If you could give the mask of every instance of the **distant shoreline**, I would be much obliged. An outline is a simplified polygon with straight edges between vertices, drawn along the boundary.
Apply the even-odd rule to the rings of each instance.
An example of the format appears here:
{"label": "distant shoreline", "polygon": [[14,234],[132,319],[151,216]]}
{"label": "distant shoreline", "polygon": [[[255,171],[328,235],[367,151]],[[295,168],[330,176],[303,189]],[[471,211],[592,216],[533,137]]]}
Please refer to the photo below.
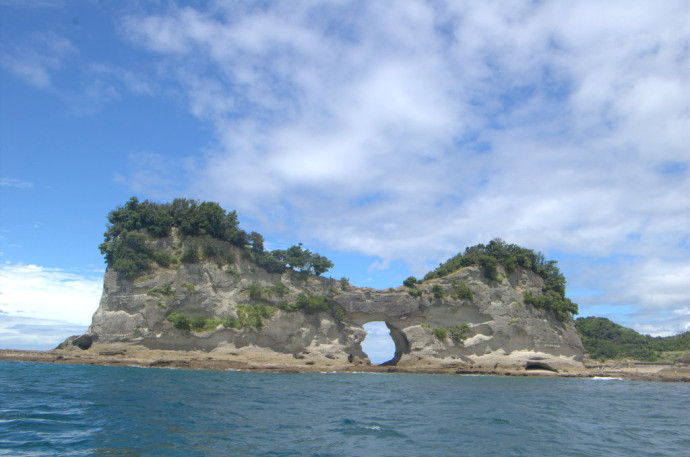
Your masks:
{"label": "distant shoreline", "polygon": [[20,350],[0,350],[0,360],[30,362],[70,364],[110,366],[132,366],[158,368],[178,368],[217,371],[235,370],[239,371],[275,373],[322,372],[437,374],[458,375],[490,375],[524,377],[540,377],[617,378],[640,381],[667,382],[690,382],[690,366],[646,365],[642,367],[635,367],[631,364],[622,364],[618,367],[604,365],[597,367],[584,368],[577,372],[553,372],[545,370],[525,370],[520,367],[513,369],[460,369],[456,368],[366,365],[347,366],[333,365],[271,363],[270,361],[250,361],[221,354],[195,352],[151,350],[131,347],[124,350],[120,349],[93,351],[56,350],[42,351]]}

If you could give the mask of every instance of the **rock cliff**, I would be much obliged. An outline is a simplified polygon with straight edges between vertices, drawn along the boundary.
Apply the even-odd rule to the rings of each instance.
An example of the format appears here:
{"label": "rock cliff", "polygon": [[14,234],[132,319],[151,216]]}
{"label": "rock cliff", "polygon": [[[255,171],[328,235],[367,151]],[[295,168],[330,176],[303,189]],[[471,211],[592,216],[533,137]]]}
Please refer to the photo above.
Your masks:
{"label": "rock cliff", "polygon": [[[524,291],[540,294],[544,279],[531,271],[518,267],[509,274],[499,264],[497,280],[488,280],[479,266],[468,266],[444,277],[425,281],[414,288],[402,287],[380,290],[353,287],[344,281],[311,276],[307,278],[293,272],[269,273],[254,264],[241,248],[226,243],[221,247],[232,254],[234,262],[223,264],[207,261],[174,264],[165,268],[156,266],[144,276],[132,280],[110,267],[106,271],[102,298],[86,336],[102,344],[125,344],[152,349],[169,349],[231,355],[254,361],[275,361],[294,366],[309,364],[343,367],[369,364],[369,359],[360,346],[366,335],[362,325],[380,320],[387,324],[396,348],[395,357],[386,364],[408,367],[468,369],[472,370],[509,369],[566,371],[582,367],[583,347],[570,316],[561,322],[550,310],[537,309],[523,302]],[[158,250],[179,251],[194,240],[169,237],[156,240]]]}

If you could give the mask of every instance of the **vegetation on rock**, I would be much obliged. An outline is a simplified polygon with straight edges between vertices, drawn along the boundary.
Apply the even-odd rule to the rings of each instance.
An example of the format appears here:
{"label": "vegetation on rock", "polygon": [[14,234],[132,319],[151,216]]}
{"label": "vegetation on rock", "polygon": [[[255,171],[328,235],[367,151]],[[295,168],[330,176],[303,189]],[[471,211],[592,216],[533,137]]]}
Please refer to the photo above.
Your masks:
{"label": "vegetation on rock", "polygon": [[[316,295],[300,293],[294,302],[288,303],[284,302],[278,306],[268,305],[261,303],[257,303],[249,305],[239,305],[236,309],[237,317],[229,317],[224,319],[199,317],[191,318],[186,315],[174,312],[168,315],[166,319],[178,330],[189,331],[207,331],[215,329],[221,324],[227,328],[242,329],[246,328],[259,330],[263,327],[264,319],[271,319],[278,309],[288,312],[302,311],[307,314],[315,314],[321,312],[329,312],[338,323],[345,319],[345,313],[341,306],[328,297]],[[262,290],[262,293],[275,288],[281,289],[275,285]]]}
{"label": "vegetation on rock", "polygon": [[408,294],[412,296],[412,297],[419,298],[423,295],[423,290],[419,288],[414,288],[410,290],[409,289]]}
{"label": "vegetation on rock", "polygon": [[181,314],[176,313],[172,313],[165,318],[170,322],[171,322],[174,327],[179,330],[187,331],[191,330],[191,320],[188,316]]}
{"label": "vegetation on rock", "polygon": [[472,301],[474,300],[474,296],[472,291],[467,285],[464,281],[453,281],[454,290],[451,294],[452,298]]}
{"label": "vegetation on rock", "polygon": [[155,287],[147,291],[147,295],[154,296],[173,296],[175,292],[175,290],[173,289],[171,284],[166,284],[168,285]]}
{"label": "vegetation on rock", "polygon": [[289,312],[298,311],[302,311],[308,314],[315,314],[321,312],[330,312],[337,322],[340,322],[345,319],[345,313],[341,306],[329,297],[307,293],[301,293],[296,296],[296,301],[281,305],[281,309]]}
{"label": "vegetation on rock", "polygon": [[415,276],[410,276],[403,281],[403,285],[406,287],[413,288],[418,282],[417,278],[413,277]]}
{"label": "vegetation on rock", "polygon": [[578,314],[578,306],[565,296],[566,284],[565,278],[556,265],[557,261],[546,261],[543,254],[514,244],[509,244],[499,239],[494,239],[488,245],[480,244],[466,248],[465,253],[460,253],[443,263],[439,267],[425,275],[424,280],[428,280],[446,276],[464,267],[475,265],[481,266],[486,277],[492,281],[498,280],[498,274],[497,265],[502,264],[508,274],[512,273],[518,266],[530,270],[539,275],[544,279],[541,295],[535,295],[528,291],[524,297],[524,302],[537,308],[551,310],[558,319],[563,321],[570,315]]}
{"label": "vegetation on rock", "polygon": [[641,334],[632,329],[624,327],[605,318],[593,317],[579,318],[575,321],[575,325],[580,335],[586,352],[591,358],[600,360],[613,359],[623,359],[627,358],[644,361],[657,361],[662,358],[664,352],[675,351],[679,352],[690,350],[690,332],[685,332],[678,335],[667,337],[654,337]]}
{"label": "vegetation on rock", "polygon": [[433,334],[435,338],[442,341],[450,337],[451,340],[456,343],[461,343],[468,336],[471,331],[470,327],[466,322],[461,325],[456,325],[452,327],[433,327],[426,324],[422,324],[422,327],[431,329]]}
{"label": "vegetation on rock", "polygon": [[435,298],[442,299],[444,295],[444,291],[442,287],[438,284],[432,285],[431,292]]}
{"label": "vegetation on rock", "polygon": [[104,235],[104,241],[99,248],[109,266],[132,280],[149,269],[154,262],[165,268],[176,262],[195,263],[203,259],[213,260],[219,266],[235,262],[234,256],[214,243],[193,240],[186,245],[179,259],[165,250],[153,248],[152,240],[169,236],[175,228],[184,237],[204,237],[208,240],[218,240],[245,249],[252,261],[270,273],[282,273],[288,269],[292,269],[304,278],[314,275],[321,275],[333,267],[332,262],[325,257],[302,248],[301,243],[286,250],[265,251],[263,237],[255,232],[248,233],[240,229],[236,211],[226,212],[219,204],[179,198],[170,203],[159,204],[147,201],[141,202],[134,196],[126,204],[110,212],[108,216],[109,225]]}

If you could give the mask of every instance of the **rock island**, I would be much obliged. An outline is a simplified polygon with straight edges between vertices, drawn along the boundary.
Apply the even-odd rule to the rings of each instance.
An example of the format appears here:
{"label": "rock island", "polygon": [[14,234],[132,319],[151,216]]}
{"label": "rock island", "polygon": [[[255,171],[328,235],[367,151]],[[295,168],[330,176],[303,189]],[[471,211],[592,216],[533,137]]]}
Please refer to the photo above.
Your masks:
{"label": "rock island", "polygon": [[87,333],[67,339],[58,349],[64,359],[80,359],[86,363],[109,363],[292,370],[306,369],[372,371],[382,367],[373,367],[361,346],[366,334],[363,325],[373,321],[384,321],[395,344],[395,357],[382,365],[390,371],[475,373],[577,373],[583,371],[583,347],[572,317],[578,307],[565,297],[565,279],[553,261],[546,261],[540,253],[498,240],[468,248],[420,280],[410,277],[401,286],[384,290],[353,287],[346,278],[336,279],[323,277],[333,263],[299,244],[284,250],[266,251],[261,234],[240,230],[236,212],[226,212],[218,204],[181,199],[163,205],[133,198],[108,214],[109,226],[100,249],[107,262],[102,298]]}

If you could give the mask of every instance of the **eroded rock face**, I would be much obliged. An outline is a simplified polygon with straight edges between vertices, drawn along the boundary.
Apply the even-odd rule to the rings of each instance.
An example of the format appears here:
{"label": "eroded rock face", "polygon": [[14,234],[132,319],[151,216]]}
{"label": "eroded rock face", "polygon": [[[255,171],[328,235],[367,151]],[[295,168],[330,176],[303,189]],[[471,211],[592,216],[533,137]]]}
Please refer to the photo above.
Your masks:
{"label": "eroded rock face", "polygon": [[[370,363],[360,346],[366,335],[362,325],[374,321],[385,321],[396,346],[395,356],[389,363],[401,366],[473,368],[477,369],[546,367],[559,371],[581,367],[583,348],[572,319],[560,323],[550,311],[538,310],[523,303],[524,290],[540,293],[543,279],[530,271],[519,269],[508,276],[499,266],[499,281],[488,282],[479,267],[467,267],[449,276],[425,282],[417,287],[423,292],[420,297],[411,296],[407,287],[384,290],[353,287],[332,279],[314,278],[299,281],[293,273],[270,274],[242,258],[242,252],[237,250],[237,263],[219,268],[215,263],[200,263],[156,270],[147,276],[129,281],[110,268],[106,271],[102,300],[87,334],[96,336],[101,343],[124,342],[138,344],[154,349],[199,350],[259,357],[269,352],[291,357],[301,362],[327,360],[353,364]],[[337,321],[330,312],[307,314],[301,311],[276,310],[270,318],[263,319],[261,328],[228,328],[220,324],[214,329],[200,332],[177,330],[165,318],[172,312],[194,317],[226,319],[238,317],[238,307],[259,303],[270,306],[293,302],[299,293],[328,296],[345,311],[345,320]],[[451,328],[465,324],[468,328],[464,340],[434,336],[434,328]],[[452,298],[451,294],[459,282],[464,282],[473,292],[473,300]],[[279,282],[288,288],[283,297],[266,291]],[[260,297],[250,297],[248,290],[253,283],[265,290]],[[443,293],[439,298],[430,291],[434,285],[439,285]]]}

